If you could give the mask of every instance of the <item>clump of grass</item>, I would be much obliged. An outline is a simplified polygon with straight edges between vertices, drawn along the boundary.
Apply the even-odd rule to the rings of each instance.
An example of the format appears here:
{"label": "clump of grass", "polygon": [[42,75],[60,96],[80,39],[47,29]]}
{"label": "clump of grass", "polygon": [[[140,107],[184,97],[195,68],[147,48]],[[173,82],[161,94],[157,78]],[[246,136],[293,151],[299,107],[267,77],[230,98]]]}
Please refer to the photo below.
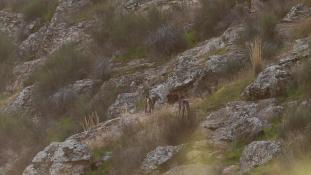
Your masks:
{"label": "clump of grass", "polygon": [[97,113],[95,112],[91,113],[91,114],[86,116],[83,121],[82,124],[83,130],[86,131],[87,131],[95,127],[99,124],[99,117]]}
{"label": "clump of grass", "polygon": [[259,38],[255,38],[255,40],[250,45],[249,51],[250,57],[250,58],[252,65],[253,71],[256,76],[262,71],[263,67],[262,47],[262,40]]}

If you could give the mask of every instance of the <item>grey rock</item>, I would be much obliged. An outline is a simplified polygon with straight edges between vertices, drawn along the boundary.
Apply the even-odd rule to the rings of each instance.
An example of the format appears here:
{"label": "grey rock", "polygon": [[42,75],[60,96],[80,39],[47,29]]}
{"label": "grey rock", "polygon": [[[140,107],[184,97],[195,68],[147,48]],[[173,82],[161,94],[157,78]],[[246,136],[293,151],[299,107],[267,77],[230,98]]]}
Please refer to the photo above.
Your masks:
{"label": "grey rock", "polygon": [[135,92],[136,93],[125,93],[119,94],[114,104],[113,104],[109,107],[108,112],[109,118],[113,118],[118,117],[125,113],[129,113],[132,114],[136,112],[136,105],[139,99],[139,93]]}
{"label": "grey rock", "polygon": [[20,112],[31,111],[32,104],[32,100],[34,85],[30,86],[29,86],[23,89],[15,99],[4,108],[4,111],[10,113],[16,113]]}
{"label": "grey rock", "polygon": [[[83,8],[91,4],[91,0],[60,0],[58,6],[55,11],[54,15],[49,23],[40,28],[37,32],[33,33],[25,40],[20,44],[18,54],[21,59],[38,59],[42,57],[46,56],[52,53],[60,48],[64,45],[70,43],[82,43],[80,42],[88,43],[90,40],[90,36],[85,32],[89,27],[93,25],[93,21],[84,21],[79,23],[73,24],[70,19],[76,14]],[[84,49],[88,49],[85,46]]]}
{"label": "grey rock", "polygon": [[[272,116],[276,117],[281,114],[283,108],[276,104],[275,100],[271,99],[269,100],[265,100],[257,102],[259,103],[238,101],[229,103],[226,107],[219,110],[210,114],[205,121],[200,124],[203,130],[207,135],[216,145],[218,144],[241,140],[246,141],[250,141],[260,134],[264,128],[268,126],[270,118],[272,118]],[[262,116],[266,115],[265,114],[269,114],[271,116],[266,118]]]}
{"label": "grey rock", "polygon": [[277,97],[285,94],[287,90],[294,82],[293,76],[292,75],[290,71],[284,67],[279,65],[273,65],[268,67],[261,72],[253,83],[252,83],[243,91],[242,96],[250,100]]}
{"label": "grey rock", "polygon": [[57,143],[59,142],[52,143],[48,146],[42,151],[37,154],[33,159],[31,165],[28,166],[23,173],[23,175],[44,175],[42,174],[49,175],[80,175],[84,174],[90,165],[91,155],[89,150],[87,146],[78,142],[75,140],[66,140],[65,142]]}
{"label": "grey rock", "polygon": [[10,38],[11,38],[15,41],[19,40],[18,39],[19,33],[25,24],[25,23],[23,20],[23,16],[20,14],[13,13],[8,11],[1,10],[0,13],[0,32],[8,34]]}
{"label": "grey rock", "polygon": [[309,11],[308,10],[307,8],[309,7],[304,6],[304,5],[300,3],[296,5],[291,8],[290,10],[283,19],[283,22],[291,22],[297,20],[301,14],[306,14],[304,13]]}
{"label": "grey rock", "polygon": [[246,174],[248,172],[253,168],[267,163],[278,156],[281,152],[281,147],[280,143],[275,142],[271,141],[256,141],[246,146],[246,147],[243,151],[243,152],[241,156],[240,163],[241,172],[242,174]]}
{"label": "grey rock", "polygon": [[154,150],[148,153],[142,164],[141,168],[145,174],[147,174],[155,170],[168,161],[176,154],[181,150],[183,146],[181,145],[179,146],[162,146],[158,147]]}
{"label": "grey rock", "polygon": [[79,80],[74,83],[67,86],[58,90],[57,92],[50,97],[51,102],[52,102],[57,106],[60,108],[63,106],[65,107],[65,104],[71,103],[76,97],[83,96],[91,96],[100,81],[98,80],[86,79],[82,79],[84,80]]}

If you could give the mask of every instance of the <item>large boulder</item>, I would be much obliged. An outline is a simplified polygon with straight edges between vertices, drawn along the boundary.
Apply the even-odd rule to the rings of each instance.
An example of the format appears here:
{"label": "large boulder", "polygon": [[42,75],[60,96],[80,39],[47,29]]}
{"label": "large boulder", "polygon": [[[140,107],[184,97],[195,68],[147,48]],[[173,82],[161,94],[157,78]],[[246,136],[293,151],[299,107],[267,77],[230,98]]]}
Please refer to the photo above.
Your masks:
{"label": "large boulder", "polygon": [[90,167],[91,154],[87,146],[74,140],[66,140],[65,142],[57,143],[53,143],[48,146],[42,151],[37,154],[33,159],[31,165],[28,166],[23,173],[23,175],[79,175],[83,175]]}
{"label": "large boulder", "polygon": [[160,146],[158,147],[154,150],[147,154],[147,155],[143,162],[141,167],[142,171],[146,174],[151,172],[159,168],[160,166],[168,161],[176,154],[181,150],[182,146],[182,145],[178,146]]}
{"label": "large boulder", "polygon": [[[75,15],[83,8],[88,6],[92,3],[91,0],[61,0],[58,5],[52,18],[50,22],[39,29],[37,32],[33,33],[25,40],[20,44],[18,54],[21,59],[38,59],[46,56],[52,53],[66,44],[71,43],[82,43],[80,42],[88,43],[90,40],[90,36],[85,31],[92,26],[94,22],[90,21],[86,21],[75,23],[70,22]],[[86,50],[86,47],[82,48]]]}
{"label": "large boulder", "polygon": [[271,141],[256,141],[246,146],[246,147],[243,151],[240,159],[240,163],[241,173],[244,174],[250,171],[252,168],[265,164],[274,158],[278,156],[281,152],[281,147],[280,143],[275,142]]}
{"label": "large boulder", "polygon": [[[277,105],[274,99],[270,99],[268,100],[264,100],[257,103],[240,101],[228,103],[226,107],[219,110],[210,114],[205,121],[204,120],[201,124],[203,131],[215,144],[232,142],[233,141],[250,141],[262,133],[262,132],[265,127],[269,127],[269,122],[275,117],[280,116],[283,109],[282,107]],[[264,115],[267,114],[267,116]]]}
{"label": "large boulder", "polygon": [[289,70],[279,65],[272,65],[263,70],[258,76],[255,81],[248,86],[247,86],[245,90],[243,91],[242,96],[249,100],[262,99],[274,97],[277,97],[283,95],[287,92],[288,87],[292,84],[294,80]]}

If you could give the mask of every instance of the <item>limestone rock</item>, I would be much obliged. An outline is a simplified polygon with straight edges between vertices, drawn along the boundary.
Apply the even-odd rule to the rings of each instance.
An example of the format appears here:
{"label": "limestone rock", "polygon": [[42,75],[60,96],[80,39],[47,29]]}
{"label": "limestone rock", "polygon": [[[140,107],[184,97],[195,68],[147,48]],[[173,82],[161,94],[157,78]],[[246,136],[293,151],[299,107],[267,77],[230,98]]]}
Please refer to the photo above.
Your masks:
{"label": "limestone rock", "polygon": [[281,147],[280,143],[269,141],[256,141],[246,146],[246,147],[243,151],[240,161],[241,169],[241,173],[244,174],[248,172],[253,168],[264,164],[268,162],[277,156],[281,153]]}
{"label": "limestone rock", "polygon": [[123,93],[119,95],[118,96],[114,104],[111,105],[108,110],[108,114],[110,118],[113,118],[118,117],[125,113],[130,113],[132,114],[136,112],[136,105],[139,99],[139,95],[136,91],[135,93]]}
{"label": "limestone rock", "polygon": [[70,18],[74,17],[74,15],[78,13],[80,9],[87,6],[91,4],[91,0],[60,0],[58,6],[55,11],[54,15],[49,23],[40,28],[37,32],[33,33],[25,40],[20,44],[18,54],[21,59],[38,59],[42,57],[46,56],[52,53],[66,44],[71,43],[89,42],[90,37],[87,33],[86,35],[86,31],[94,22],[86,21],[74,24],[70,23]]}
{"label": "limestone rock", "polygon": [[145,174],[149,173],[155,170],[160,166],[165,163],[169,160],[176,154],[181,150],[182,146],[162,146],[158,147],[154,150],[147,154],[147,155],[142,164],[141,168]]}
{"label": "limestone rock", "polygon": [[65,142],[59,143],[53,143],[48,146],[42,151],[37,154],[32,160],[32,164],[27,167],[23,173],[23,175],[44,175],[42,174],[49,175],[83,175],[89,167],[90,163],[91,155],[89,150],[86,145],[80,143],[74,140],[66,140]]}
{"label": "limestone rock", "polygon": [[9,113],[15,113],[27,111],[30,111],[32,106],[32,100],[34,85],[30,86],[29,86],[23,89],[14,100],[5,107],[4,110],[5,111]]}
{"label": "limestone rock", "polygon": [[0,12],[0,32],[2,32],[8,34],[10,38],[14,39],[15,42],[16,40],[17,42],[19,33],[25,24],[23,20],[23,16],[21,14],[17,14],[2,10]]}
{"label": "limestone rock", "polygon": [[210,114],[205,121],[202,122],[201,125],[205,133],[216,145],[220,143],[226,143],[239,140],[250,141],[260,134],[269,122],[270,119],[267,115],[267,118],[263,117],[263,114],[268,113],[272,119],[272,116],[277,116],[281,114],[283,108],[276,104],[275,100],[271,99],[269,100],[265,100],[257,102],[259,103],[238,101],[229,103],[226,107],[219,110]]}
{"label": "limestone rock", "polygon": [[263,70],[258,76],[255,81],[246,88],[242,95],[243,96],[247,99],[253,100],[256,99],[262,99],[266,98],[277,97],[285,94],[287,89],[292,83],[294,81],[292,76],[290,72],[286,69],[283,67],[279,65],[272,65]]}

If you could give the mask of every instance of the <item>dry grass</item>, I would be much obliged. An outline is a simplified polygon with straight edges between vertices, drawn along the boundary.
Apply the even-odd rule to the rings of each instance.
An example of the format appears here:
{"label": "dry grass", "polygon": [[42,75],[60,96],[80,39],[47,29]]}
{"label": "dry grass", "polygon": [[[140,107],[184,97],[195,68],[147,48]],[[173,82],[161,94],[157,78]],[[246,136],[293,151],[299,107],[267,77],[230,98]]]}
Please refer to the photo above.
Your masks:
{"label": "dry grass", "polygon": [[263,67],[262,47],[262,40],[260,38],[256,37],[252,43],[250,44],[249,51],[250,58],[252,65],[253,70],[255,75],[257,75],[262,71]]}
{"label": "dry grass", "polygon": [[293,39],[297,39],[307,37],[311,35],[311,18],[309,18],[300,22],[296,25],[295,26],[291,31],[291,36]]}
{"label": "dry grass", "polygon": [[85,117],[82,123],[81,124],[84,131],[87,131],[97,126],[98,125],[100,120],[99,121],[99,117],[97,113],[95,112],[94,112],[89,115],[85,116]]}

